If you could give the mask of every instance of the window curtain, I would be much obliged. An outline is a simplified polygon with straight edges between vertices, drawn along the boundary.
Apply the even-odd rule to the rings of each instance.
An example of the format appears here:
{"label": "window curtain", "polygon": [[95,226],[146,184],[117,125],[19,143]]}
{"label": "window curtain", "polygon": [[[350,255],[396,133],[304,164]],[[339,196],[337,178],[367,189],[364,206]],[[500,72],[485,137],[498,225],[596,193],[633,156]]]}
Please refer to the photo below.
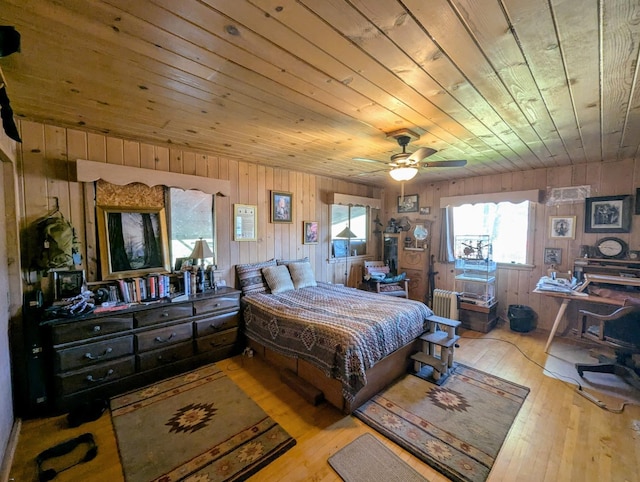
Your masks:
{"label": "window curtain", "polygon": [[442,224],[440,234],[439,246],[438,261],[442,263],[455,263],[454,246],[453,208],[449,206],[447,207],[441,208],[441,214]]}

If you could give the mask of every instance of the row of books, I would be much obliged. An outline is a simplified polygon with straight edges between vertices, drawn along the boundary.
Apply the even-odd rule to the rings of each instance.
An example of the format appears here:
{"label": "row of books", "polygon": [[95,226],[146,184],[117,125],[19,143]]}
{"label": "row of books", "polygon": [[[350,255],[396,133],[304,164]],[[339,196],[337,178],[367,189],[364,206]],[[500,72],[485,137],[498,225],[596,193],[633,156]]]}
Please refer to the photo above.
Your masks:
{"label": "row of books", "polygon": [[163,274],[154,274],[149,276],[118,280],[121,298],[126,303],[133,303],[164,298],[170,296],[170,276]]}

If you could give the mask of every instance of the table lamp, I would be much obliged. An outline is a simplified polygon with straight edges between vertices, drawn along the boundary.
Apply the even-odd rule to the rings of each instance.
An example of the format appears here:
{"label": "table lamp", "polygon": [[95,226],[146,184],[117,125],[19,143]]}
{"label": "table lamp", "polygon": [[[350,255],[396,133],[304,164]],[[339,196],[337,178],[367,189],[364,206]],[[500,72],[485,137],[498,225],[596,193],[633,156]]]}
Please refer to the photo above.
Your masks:
{"label": "table lamp", "polygon": [[[198,266],[197,279],[196,283],[199,291],[204,291],[205,268],[204,263],[205,258],[213,258],[213,253],[209,247],[206,241],[201,238],[195,242],[194,248],[190,256],[191,259],[197,259],[201,260],[201,264]],[[213,285],[213,280],[211,280],[211,284]]]}

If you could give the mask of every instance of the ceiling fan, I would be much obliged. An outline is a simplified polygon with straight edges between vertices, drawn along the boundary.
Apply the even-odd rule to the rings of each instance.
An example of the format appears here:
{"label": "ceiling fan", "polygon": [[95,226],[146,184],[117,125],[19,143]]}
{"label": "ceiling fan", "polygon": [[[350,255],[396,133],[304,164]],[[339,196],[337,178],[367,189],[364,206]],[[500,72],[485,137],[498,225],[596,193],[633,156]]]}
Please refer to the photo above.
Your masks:
{"label": "ceiling fan", "polygon": [[[397,181],[407,181],[413,178],[417,173],[420,166],[429,168],[434,167],[461,167],[467,164],[467,160],[446,160],[426,162],[420,164],[424,159],[436,153],[437,150],[423,146],[413,153],[406,152],[406,147],[411,140],[411,136],[403,133],[399,134],[388,134],[395,138],[398,143],[402,148],[402,152],[392,155],[388,164],[391,169],[389,173],[392,178]],[[383,162],[365,158],[355,157],[354,160],[368,162]]]}

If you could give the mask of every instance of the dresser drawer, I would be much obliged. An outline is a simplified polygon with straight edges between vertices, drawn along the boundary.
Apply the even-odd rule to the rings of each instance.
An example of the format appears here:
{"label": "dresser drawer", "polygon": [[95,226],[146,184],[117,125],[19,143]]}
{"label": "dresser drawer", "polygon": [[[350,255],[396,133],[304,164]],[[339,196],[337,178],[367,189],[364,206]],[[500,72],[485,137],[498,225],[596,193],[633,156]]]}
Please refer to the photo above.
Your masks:
{"label": "dresser drawer", "polygon": [[188,341],[165,348],[150,351],[137,355],[138,369],[143,372],[179,361],[193,356],[193,343]]}
{"label": "dresser drawer", "polygon": [[127,315],[102,317],[89,320],[66,323],[52,326],[52,334],[53,344],[56,345],[82,340],[94,338],[101,336],[129,330],[133,328],[133,314],[125,314]]}
{"label": "dresser drawer", "polygon": [[240,315],[238,311],[234,311],[214,316],[209,316],[199,319],[194,322],[195,332],[195,337],[200,337],[209,335],[234,327],[238,326]]}
{"label": "dresser drawer", "polygon": [[133,335],[119,337],[65,349],[55,351],[55,370],[59,372],[71,370],[117,358],[127,355],[133,355]]}
{"label": "dresser drawer", "polygon": [[202,353],[214,350],[226,346],[232,345],[237,341],[238,335],[237,327],[211,335],[196,339],[197,352]]}
{"label": "dresser drawer", "polygon": [[235,309],[239,309],[239,294],[235,294],[225,295],[203,300],[194,301],[193,305],[194,307],[194,314],[202,314],[210,312]]}
{"label": "dresser drawer", "polygon": [[107,383],[114,382],[124,377],[131,375],[135,372],[135,358],[133,355],[128,357],[108,362],[98,364],[79,370],[62,374],[56,376],[57,391],[62,396],[69,395],[79,391],[96,387]]}
{"label": "dresser drawer", "polygon": [[184,323],[142,332],[135,334],[136,340],[137,352],[142,352],[181,342],[181,341],[190,340],[193,336],[193,325],[191,321]]}
{"label": "dresser drawer", "polygon": [[136,323],[136,327],[145,327],[168,321],[185,317],[189,317],[193,315],[193,309],[191,304],[188,303],[183,305],[173,305],[163,306],[148,310],[137,312],[134,314]]}

